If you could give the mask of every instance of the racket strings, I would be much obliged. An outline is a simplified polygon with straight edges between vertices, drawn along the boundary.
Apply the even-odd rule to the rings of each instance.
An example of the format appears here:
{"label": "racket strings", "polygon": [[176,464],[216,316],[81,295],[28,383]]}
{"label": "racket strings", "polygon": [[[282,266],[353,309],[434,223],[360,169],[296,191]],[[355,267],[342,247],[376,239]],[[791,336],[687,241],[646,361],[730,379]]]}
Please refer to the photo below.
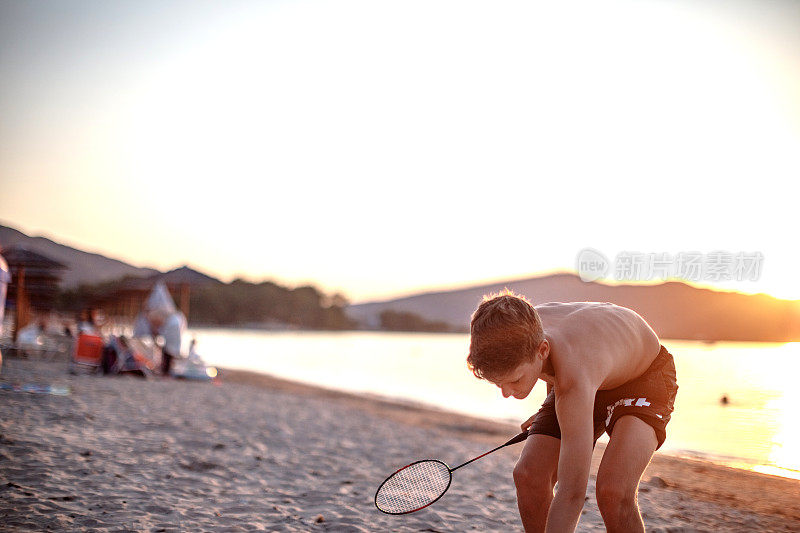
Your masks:
{"label": "racket strings", "polygon": [[400,514],[417,510],[428,505],[440,497],[449,487],[451,476],[449,468],[443,462],[428,460],[412,464],[400,470],[388,478],[381,487],[376,495],[376,504],[381,511],[394,514]]}

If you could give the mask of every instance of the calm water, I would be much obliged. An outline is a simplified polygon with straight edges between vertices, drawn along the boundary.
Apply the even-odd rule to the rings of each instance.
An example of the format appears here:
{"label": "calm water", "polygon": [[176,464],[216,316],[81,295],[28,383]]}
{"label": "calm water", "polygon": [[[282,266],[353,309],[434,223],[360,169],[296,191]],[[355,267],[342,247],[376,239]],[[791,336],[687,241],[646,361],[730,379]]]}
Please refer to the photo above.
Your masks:
{"label": "calm water", "polygon": [[[465,364],[469,335],[366,332],[323,333],[319,332],[272,332],[218,329],[200,329],[193,332],[198,341],[198,351],[209,363],[224,367],[250,370],[345,391],[374,393],[387,397],[413,401],[486,418],[522,422],[536,411],[544,398],[544,384],[540,382],[526,400],[503,399],[497,387],[472,377]],[[661,341],[675,357],[680,388],[664,451],[678,455],[687,455],[733,466],[800,479],[800,429],[797,412],[800,407],[800,343],[717,343],[712,345],[687,341]],[[724,407],[719,400],[724,393],[730,398],[730,404]]]}

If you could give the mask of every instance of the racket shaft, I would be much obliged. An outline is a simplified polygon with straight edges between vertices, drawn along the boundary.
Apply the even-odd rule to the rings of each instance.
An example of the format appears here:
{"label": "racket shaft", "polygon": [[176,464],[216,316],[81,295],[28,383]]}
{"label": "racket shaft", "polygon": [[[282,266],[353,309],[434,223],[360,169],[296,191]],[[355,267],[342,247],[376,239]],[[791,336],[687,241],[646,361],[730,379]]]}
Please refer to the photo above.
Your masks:
{"label": "racket shaft", "polygon": [[507,446],[521,442],[527,439],[529,435],[527,431],[523,431],[505,443],[485,453],[449,470],[452,472],[456,470],[488,455],[498,450]]}

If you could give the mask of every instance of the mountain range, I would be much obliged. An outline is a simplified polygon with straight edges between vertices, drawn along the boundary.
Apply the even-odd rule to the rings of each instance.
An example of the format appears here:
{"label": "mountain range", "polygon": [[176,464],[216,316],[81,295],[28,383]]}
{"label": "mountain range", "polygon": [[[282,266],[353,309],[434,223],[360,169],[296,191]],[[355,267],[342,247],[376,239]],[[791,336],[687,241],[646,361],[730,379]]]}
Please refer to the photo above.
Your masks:
{"label": "mountain range", "polygon": [[[144,267],[137,267],[116,259],[109,258],[100,254],[87,252],[55,242],[45,237],[38,236],[32,237],[8,226],[0,225],[0,250],[14,246],[21,246],[30,251],[41,254],[66,266],[61,279],[61,288],[68,289],[83,284],[94,284],[107,281],[111,281],[126,277],[148,278],[162,273],[155,269]],[[184,266],[164,274],[167,282],[183,280],[196,284],[201,281],[219,282],[215,279]]]}
{"label": "mountain range", "polygon": [[[800,301],[778,299],[764,294],[753,295],[700,288],[680,282],[669,282],[653,285],[610,285],[599,282],[584,282],[574,273],[561,273],[497,283],[477,285],[460,289],[428,292],[395,299],[351,305],[347,309],[348,314],[368,329],[379,329],[380,313],[386,310],[412,313],[427,320],[447,322],[456,330],[467,331],[471,314],[485,295],[506,288],[526,296],[534,305],[551,301],[592,301],[611,302],[633,309],[645,318],[662,338],[706,340],[771,341],[781,342],[800,341]],[[127,276],[148,278],[161,273],[155,269],[133,266],[122,261],[83,251],[58,243],[44,237],[31,237],[13,228],[0,225],[0,249],[18,245],[51,258],[67,266],[62,278],[62,288],[114,280]],[[220,282],[211,277],[184,266],[165,274],[178,279],[194,282]]]}
{"label": "mountain range", "polygon": [[592,301],[610,302],[633,309],[646,319],[661,338],[706,340],[771,341],[783,342],[800,340],[800,301],[781,300],[764,294],[752,295],[699,288],[680,282],[669,282],[653,285],[610,285],[598,282],[585,282],[573,273],[560,273],[499,283],[479,285],[455,290],[430,292],[397,299],[353,305],[347,309],[351,317],[370,327],[378,327],[380,313],[385,310],[413,313],[431,321],[445,321],[458,330],[467,331],[471,315],[484,295],[508,289],[525,296],[535,305],[548,302]]}

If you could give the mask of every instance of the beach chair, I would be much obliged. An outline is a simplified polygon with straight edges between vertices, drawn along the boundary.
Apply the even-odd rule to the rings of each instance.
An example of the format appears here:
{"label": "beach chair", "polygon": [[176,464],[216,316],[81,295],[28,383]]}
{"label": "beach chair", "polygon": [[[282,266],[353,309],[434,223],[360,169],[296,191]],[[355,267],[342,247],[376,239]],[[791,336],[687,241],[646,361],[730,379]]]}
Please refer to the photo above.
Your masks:
{"label": "beach chair", "polygon": [[142,349],[143,345],[136,340],[121,336],[117,337],[111,336],[110,343],[108,349],[113,350],[115,360],[112,371],[119,374],[135,375],[142,377],[148,377],[152,372],[154,365],[152,361]]}
{"label": "beach chair", "polygon": [[104,343],[102,337],[85,333],[80,333],[73,349],[73,355],[70,367],[70,372],[75,373],[78,368],[84,367],[89,368],[92,372],[96,372],[101,369]]}

